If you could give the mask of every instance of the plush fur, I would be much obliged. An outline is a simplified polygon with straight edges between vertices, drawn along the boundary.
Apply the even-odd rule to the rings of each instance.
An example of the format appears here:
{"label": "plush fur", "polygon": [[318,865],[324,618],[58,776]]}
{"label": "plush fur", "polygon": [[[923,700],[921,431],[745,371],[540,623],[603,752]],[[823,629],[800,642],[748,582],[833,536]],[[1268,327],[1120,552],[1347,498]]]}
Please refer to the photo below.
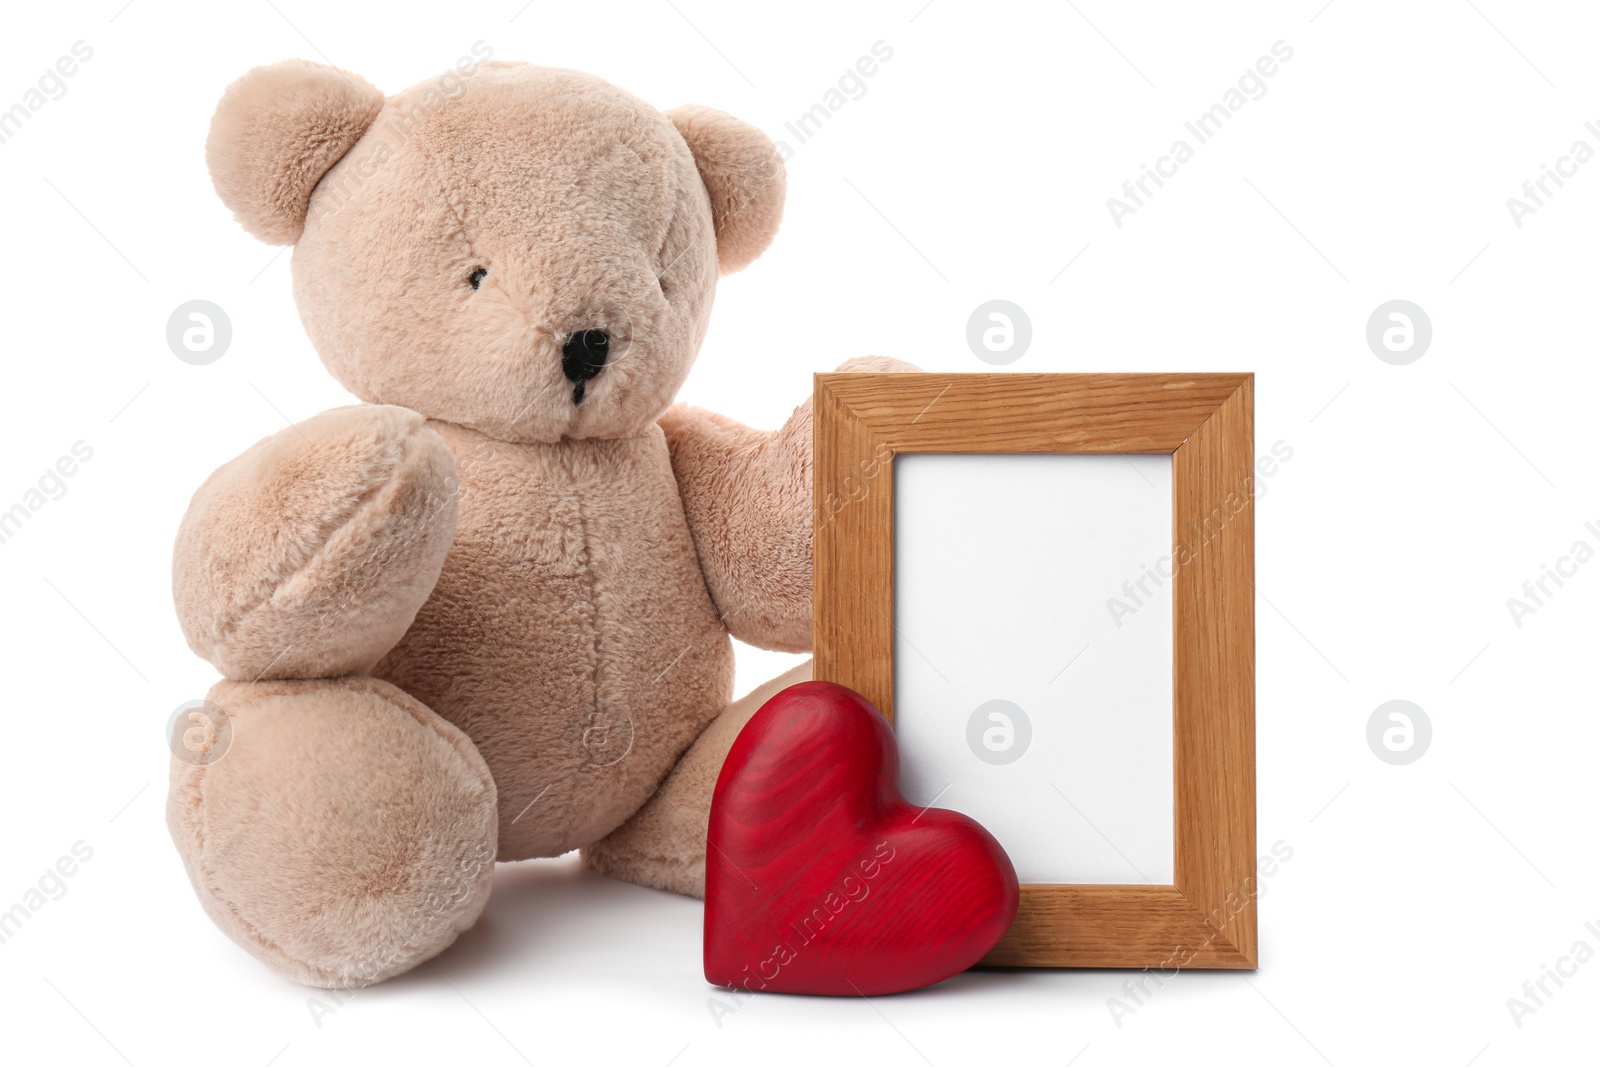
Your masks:
{"label": "plush fur", "polygon": [[774,235],[781,217],[786,189],[786,177],[780,160],[765,137],[751,137],[751,128],[737,119],[710,108],[686,105],[667,113],[689,146],[710,195],[715,229],[717,258],[724,274],[740,271],[766,250]]}
{"label": "plush fur", "polygon": [[477,918],[488,898],[495,857],[495,782],[469,738],[397,688],[372,678],[353,676],[322,681],[220,682],[208,696],[231,716],[234,740],[222,758],[206,767],[174,760],[168,807],[169,823],[201,903],[222,930],[282,974],[308,985],[358,987],[408,969],[444,949]]}
{"label": "plush fur", "polygon": [[312,678],[367,671],[401,638],[435,584],[451,544],[458,504],[454,461],[446,442],[416,412],[392,406],[357,406],[329,411],[258,443],[214,473],[196,493],[178,534],[174,564],[174,597],[191,647],[233,679]]}
{"label": "plush fur", "polygon": [[363,79],[321,64],[293,60],[255,69],[229,87],[215,113],[206,156],[218,194],[248,232],[271,244],[292,244],[300,237],[311,192],[329,169],[360,139],[384,104],[384,95]]}
{"label": "plush fur", "polygon": [[[809,401],[771,434],[670,402],[691,367],[707,325],[718,272],[747,266],[774,238],[785,188],[774,146],[755,128],[705,107],[663,113],[601,80],[576,72],[490,62],[384,99],[354,75],[294,61],[250,72],[222,98],[207,150],[217,192],[252,234],[294,244],[294,291],[303,322],[327,368],[365,404],[327,412],[265,439],[217,471],[195,495],[174,550],[174,600],[189,644],[225,675],[209,697],[232,718],[231,748],[213,762],[174,759],[168,813],[173,837],[203,904],[224,932],[283,974],[311,985],[359,986],[397,974],[445,948],[483,909],[493,862],[582,850],[591,865],[619,879],[700,895],[711,787],[737,731],[771,691],[810,674],[806,667],[734,703],[731,634],[766,648],[810,648],[811,420]],[[579,391],[562,369],[568,338],[601,329],[612,339],[604,368]]]}

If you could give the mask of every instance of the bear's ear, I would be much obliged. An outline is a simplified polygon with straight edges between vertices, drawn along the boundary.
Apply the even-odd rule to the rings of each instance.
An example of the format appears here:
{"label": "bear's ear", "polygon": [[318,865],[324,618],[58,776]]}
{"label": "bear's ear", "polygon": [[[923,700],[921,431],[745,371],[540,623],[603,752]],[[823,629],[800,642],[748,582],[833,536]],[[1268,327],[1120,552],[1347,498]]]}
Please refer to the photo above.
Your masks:
{"label": "bear's ear", "polygon": [[206,147],[207,163],[217,194],[249,233],[270,244],[293,244],[302,232],[311,193],[322,177],[361,137],[382,109],[385,95],[363,79],[329,66],[301,60],[289,60],[252,69],[227,88],[213,117]]}
{"label": "bear's ear", "polygon": [[725,113],[709,108],[690,105],[667,111],[667,115],[688,144],[711,200],[720,270],[725,275],[745,268],[767,248],[778,230],[785,198],[786,178],[782,160],[772,141],[756,127]]}

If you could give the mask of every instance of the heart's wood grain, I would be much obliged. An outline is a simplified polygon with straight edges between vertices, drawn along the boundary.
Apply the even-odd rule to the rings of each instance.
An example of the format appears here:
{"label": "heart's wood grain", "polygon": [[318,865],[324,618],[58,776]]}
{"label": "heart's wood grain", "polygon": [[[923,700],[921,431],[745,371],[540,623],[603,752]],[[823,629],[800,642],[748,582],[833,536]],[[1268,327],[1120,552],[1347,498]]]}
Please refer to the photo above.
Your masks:
{"label": "heart's wood grain", "polygon": [[746,725],[727,756],[712,799],[706,873],[705,974],[713,984],[744,989],[827,995],[872,995],[905,991],[943,980],[973,965],[999,941],[1017,913],[1019,890],[1014,869],[996,840],[964,815],[940,809],[920,809],[906,802],[898,790],[898,756],[894,736],[882,716],[857,693],[832,683],[815,681],[789,687],[770,699]]}

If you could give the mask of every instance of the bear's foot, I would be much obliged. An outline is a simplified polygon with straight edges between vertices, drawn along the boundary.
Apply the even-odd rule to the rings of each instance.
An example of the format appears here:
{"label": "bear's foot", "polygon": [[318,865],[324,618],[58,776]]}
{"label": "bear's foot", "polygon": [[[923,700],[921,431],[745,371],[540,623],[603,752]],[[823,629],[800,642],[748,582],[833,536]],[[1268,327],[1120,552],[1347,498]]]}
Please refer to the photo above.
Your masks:
{"label": "bear's foot", "polygon": [[582,849],[582,859],[591,869],[617,879],[695,897],[704,897],[706,849],[711,800],[725,757],[746,723],[769,699],[785,688],[812,679],[812,661],[808,660],[733,702],[710,724],[680,760],[655,795],[626,822],[601,841]]}
{"label": "bear's foot", "polygon": [[465,735],[401,690],[374,678],[352,676],[322,681],[220,682],[208,701],[226,715],[227,729],[190,732],[190,747],[175,746],[167,811],[169,827],[203,907],[226,934],[279,973],[302,984],[353,989],[394,976],[441,952],[478,918],[490,892],[497,836],[496,789],[485,762]]}

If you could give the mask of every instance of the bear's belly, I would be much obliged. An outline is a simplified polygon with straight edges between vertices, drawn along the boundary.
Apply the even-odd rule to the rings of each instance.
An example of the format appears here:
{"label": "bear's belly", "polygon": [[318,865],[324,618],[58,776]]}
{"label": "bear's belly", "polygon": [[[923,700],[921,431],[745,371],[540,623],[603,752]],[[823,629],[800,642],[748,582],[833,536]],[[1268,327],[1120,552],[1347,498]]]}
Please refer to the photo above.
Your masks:
{"label": "bear's belly", "polygon": [[460,489],[458,530],[437,586],[403,639],[374,670],[429,706],[472,738],[494,775],[498,792],[501,860],[554,855],[599,840],[650,798],[684,750],[732,699],[732,647],[699,568],[662,432],[656,426],[640,437],[617,441],[571,441],[553,445],[512,445],[451,424],[432,423],[455,453]]}

